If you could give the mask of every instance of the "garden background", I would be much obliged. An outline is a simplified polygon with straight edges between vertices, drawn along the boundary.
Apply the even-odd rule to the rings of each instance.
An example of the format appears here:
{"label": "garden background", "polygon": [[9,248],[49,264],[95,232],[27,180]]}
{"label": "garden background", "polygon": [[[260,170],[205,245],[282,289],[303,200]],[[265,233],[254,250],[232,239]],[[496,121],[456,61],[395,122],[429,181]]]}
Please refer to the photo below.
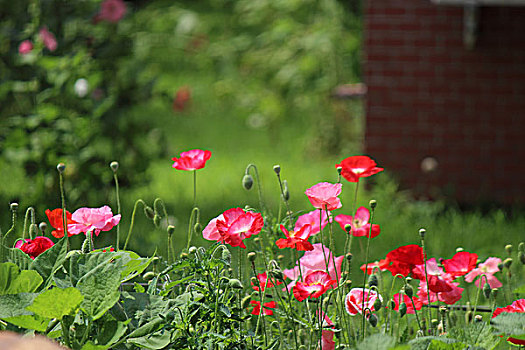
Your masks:
{"label": "garden background", "polygon": [[[100,1],[69,2],[61,0],[17,1],[1,0],[0,5],[0,185],[0,227],[5,232],[10,224],[9,202],[18,201],[22,212],[34,205],[38,221],[46,221],[45,210],[60,207],[59,183],[55,167],[58,162],[66,163],[65,184],[68,208],[111,206],[116,209],[115,191],[110,161],[120,162],[119,175],[123,218],[120,229],[126,233],[135,199],[141,198],[151,205],[156,197],[163,198],[175,229],[175,251],[179,252],[185,244],[188,221],[193,203],[192,174],[173,170],[171,158],[191,148],[209,149],[213,154],[205,169],[198,171],[198,200],[203,225],[228,208],[247,205],[258,208],[257,193],[244,190],[240,183],[247,164],[256,163],[261,176],[264,199],[277,212],[280,188],[271,167],[279,163],[290,190],[292,211],[310,211],[305,189],[320,181],[336,181],[335,164],[350,155],[361,154],[365,124],[361,100],[342,100],[334,96],[334,89],[341,84],[361,82],[361,3],[331,0],[129,1],[121,17],[101,17]],[[387,170],[368,182],[367,192],[360,192],[357,205],[366,205],[371,198],[378,200],[375,220],[383,229],[371,248],[371,261],[382,257],[391,247],[418,241],[417,229],[426,227],[430,255],[451,254],[457,245],[478,253],[482,259],[502,252],[505,244],[519,244],[525,224],[521,209],[490,207],[462,211],[454,199],[415,200],[408,191],[399,191],[394,175]],[[165,229],[158,229],[144,216],[138,216],[130,248],[144,255],[165,254]],[[353,202],[354,185],[345,182],[342,201],[349,204]],[[41,29],[45,28],[56,37],[56,47],[49,46]],[[96,244],[111,245],[115,238],[102,234]],[[33,45],[27,53],[20,45],[28,39]],[[344,241],[342,229],[335,238]],[[359,249],[355,255],[362,262]],[[352,214],[341,210],[335,214]]]}

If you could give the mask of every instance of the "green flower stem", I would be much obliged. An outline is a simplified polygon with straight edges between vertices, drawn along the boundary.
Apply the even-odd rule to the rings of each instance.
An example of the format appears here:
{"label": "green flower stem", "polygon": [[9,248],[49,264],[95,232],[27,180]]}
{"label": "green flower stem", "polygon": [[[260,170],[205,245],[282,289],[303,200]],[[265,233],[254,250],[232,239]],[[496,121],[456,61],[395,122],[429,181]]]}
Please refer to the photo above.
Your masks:
{"label": "green flower stem", "polygon": [[196,207],[197,205],[197,193],[196,188],[197,178],[197,174],[196,170],[193,170],[193,207]]}
{"label": "green flower stem", "polygon": [[[423,251],[423,256],[425,271],[425,281],[427,288],[427,296],[428,304],[429,306],[431,305],[430,296],[430,292],[428,280],[427,268],[426,249],[425,250],[424,236],[421,236],[421,243]],[[428,324],[430,332],[430,335],[433,335],[433,326],[431,321],[432,319],[431,307],[429,307],[428,306]]]}
{"label": "green flower stem", "polygon": [[[297,333],[295,324],[294,320],[293,309],[291,302],[290,295],[288,295],[288,299],[289,305],[284,309],[287,316],[291,324],[293,332],[294,337],[294,341],[296,349],[298,349]],[[277,287],[277,279],[273,277],[273,287],[275,292],[279,299],[279,300],[284,307],[286,304],[284,300],[281,295],[281,293]],[[282,282],[286,284],[286,280]]]}
{"label": "green flower stem", "polygon": [[[117,214],[121,214],[121,207],[119,190],[119,186],[118,177],[116,172],[114,172],[113,177],[114,177],[116,194],[117,208]],[[120,232],[120,225],[117,225],[117,230],[116,243],[115,250],[119,252]]]}
{"label": "green flower stem", "polygon": [[291,229],[292,222],[291,213],[289,205],[288,200],[286,200],[283,186],[280,175],[280,173],[276,173],[277,178],[279,183],[281,195],[281,197],[285,204],[287,212],[289,222],[289,226]]}
{"label": "green flower stem", "polygon": [[12,225],[8,231],[2,237],[1,230],[0,233],[0,262],[5,262],[5,253],[4,249],[5,245],[5,242],[9,234],[14,231],[15,227],[16,227],[17,215],[17,210],[12,210]]}
{"label": "green flower stem", "polygon": [[413,296],[410,297],[410,298],[414,311],[415,316],[418,326],[418,328],[422,331],[423,331],[422,326],[419,319],[417,310],[416,309],[415,302],[414,304]]}
{"label": "green flower stem", "polygon": [[323,255],[326,267],[326,271],[329,275],[329,266],[328,259],[326,255],[324,247],[325,247],[324,242],[324,238],[322,224],[322,209],[319,209],[320,217],[320,227],[319,225],[321,240]]}
{"label": "green flower stem", "polygon": [[148,207],[146,203],[141,199],[139,199],[135,202],[134,207],[132,213],[130,226],[128,232],[123,249],[124,250],[126,250],[134,225],[136,211],[138,206],[138,204],[142,204],[144,207]]}
{"label": "green flower stem", "polygon": [[266,212],[266,208],[264,202],[262,194],[262,186],[259,175],[258,170],[256,165],[251,163],[246,167],[245,174],[248,175],[251,168],[252,170],[253,168],[255,175],[255,179],[257,183],[258,193],[259,205],[262,212]]}
{"label": "green flower stem", "polygon": [[[31,224],[35,224],[35,211],[33,207],[28,207],[30,208],[27,208],[24,219],[23,234],[22,238],[25,240],[28,226],[28,221],[30,217],[31,221]],[[28,233],[29,239],[33,239],[35,237],[32,237],[31,230],[29,230],[29,235]]]}
{"label": "green flower stem", "polygon": [[[363,293],[362,306],[362,310],[364,310],[365,296],[365,289],[366,279],[368,268],[369,250],[372,232],[373,221],[374,217],[375,209],[376,208],[372,207],[370,221],[369,220],[370,228],[368,234],[366,250],[365,259],[366,262],[364,275],[363,280]],[[363,311],[362,330],[362,334],[364,340],[365,337],[365,323],[366,319],[365,314]]]}
{"label": "green flower stem", "polygon": [[195,230],[195,224],[199,222],[200,216],[200,211],[198,207],[194,207],[191,212],[190,217],[188,231],[188,238],[186,250],[189,250],[193,233]]}
{"label": "green flower stem", "polygon": [[67,229],[67,224],[66,205],[65,196],[64,183],[63,176],[62,172],[59,171],[59,182],[61,198],[62,209],[63,223],[64,236],[66,237],[67,249],[69,250],[70,246],[69,237]]}
{"label": "green flower stem", "polygon": [[[405,277],[401,274],[397,273],[393,278],[391,285],[390,291],[388,295],[387,296],[388,300],[388,304],[392,298],[392,295],[395,284],[396,278],[400,278],[404,281],[405,285],[406,283]],[[393,308],[389,307],[388,312],[388,320],[390,328],[390,335],[393,336],[393,324],[391,315],[392,309]],[[391,305],[386,304],[389,306]]]}
{"label": "green flower stem", "polygon": [[[267,278],[264,287],[264,292],[262,286],[262,285],[257,277],[255,270],[254,271],[255,277],[257,278],[259,286],[260,304],[260,311],[257,320],[255,333],[256,335],[258,331],[261,318],[262,318],[263,338],[264,338],[265,346],[267,346],[266,330],[265,326],[264,313],[264,306],[265,294],[269,279]],[[268,277],[269,272],[265,271],[267,277]]]}
{"label": "green flower stem", "polygon": [[[488,279],[486,275],[484,274],[483,273],[479,279],[480,283],[479,282],[480,287],[478,288],[477,289],[476,297],[473,312],[473,316],[475,316],[477,311],[478,304],[480,293],[482,289],[482,282],[484,277],[485,279],[485,283],[488,283]],[[506,301],[505,303],[507,303]]]}

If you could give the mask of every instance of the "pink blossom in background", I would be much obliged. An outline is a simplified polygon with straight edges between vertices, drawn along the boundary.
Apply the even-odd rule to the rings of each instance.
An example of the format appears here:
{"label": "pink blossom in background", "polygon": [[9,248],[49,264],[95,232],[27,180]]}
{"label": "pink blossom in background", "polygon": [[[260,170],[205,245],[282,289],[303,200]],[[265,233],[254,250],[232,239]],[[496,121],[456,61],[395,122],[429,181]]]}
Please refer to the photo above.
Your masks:
{"label": "pink blossom in background", "polygon": [[120,222],[121,216],[120,214],[113,216],[112,209],[108,206],[104,206],[100,208],[78,208],[72,215],[72,220],[76,222],[71,224],[68,223],[68,233],[74,234],[85,233],[86,235],[91,232],[98,236],[101,231],[109,231]]}
{"label": "pink blossom in background", "polygon": [[335,328],[334,324],[328,316],[322,311],[320,315],[318,311],[316,314],[322,321],[322,334],[320,347],[324,350],[335,350],[335,341],[333,340],[334,334],[333,328]]}
{"label": "pink blossom in background", "polygon": [[[370,213],[368,209],[364,207],[358,208],[354,217],[350,215],[337,215],[334,220],[339,223],[342,229],[345,230],[345,225],[350,224],[352,228],[350,234],[356,237],[368,237],[370,232]],[[371,231],[371,238],[376,237],[380,232],[380,226],[376,224],[372,224]]]}
{"label": "pink blossom in background", "polygon": [[337,197],[341,192],[342,188],[342,184],[339,183],[335,184],[324,182],[315,185],[306,190],[305,193],[313,206],[318,209],[327,210],[331,211],[342,207],[341,200]]}
{"label": "pink blossom in background", "polygon": [[354,288],[345,296],[345,307],[347,312],[352,316],[363,313],[363,298],[364,300],[364,309],[368,308],[375,312],[374,303],[378,297],[382,302],[382,298],[376,291],[363,288]]}
{"label": "pink blossom in background", "polygon": [[116,23],[121,20],[124,16],[127,10],[126,4],[121,0],[104,0],[101,4],[100,10],[95,19],[96,21],[100,20],[104,20],[112,23]]}
{"label": "pink blossom in background", "polygon": [[25,40],[21,42],[18,48],[18,50],[19,54],[24,55],[25,55],[31,52],[33,48],[33,43],[29,40]]}
{"label": "pink blossom in background", "polygon": [[259,291],[261,287],[262,291],[263,291],[267,288],[273,288],[274,286],[273,282],[276,282],[276,286],[277,285],[284,283],[274,278],[274,279],[270,278],[269,280],[267,277],[267,273],[265,272],[257,275],[258,283],[256,286],[252,281],[252,288],[257,291]]}
{"label": "pink blossom in background", "polygon": [[304,281],[298,281],[293,288],[293,295],[298,301],[302,301],[308,298],[318,298],[326,292],[332,285],[336,284],[336,281],[331,279],[329,274],[327,272],[319,270],[309,272],[304,278]]}
{"label": "pink blossom in background", "polygon": [[202,169],[211,156],[211,152],[207,150],[194,149],[186,152],[182,152],[179,158],[175,157],[171,158],[174,162],[172,167],[179,170],[184,170],[188,171]]}
{"label": "pink blossom in background", "polygon": [[[469,272],[465,277],[465,281],[470,283],[479,276],[475,283],[478,288],[483,288],[485,281],[488,280],[489,286],[492,288],[500,288],[503,284],[493,275],[499,271],[498,265],[503,261],[499,258],[494,257],[490,257],[483,263],[479,263],[478,267]],[[483,274],[488,278],[481,277]]]}
{"label": "pink blossom in background", "polygon": [[264,225],[263,219],[261,213],[246,212],[241,208],[232,208],[210,221],[203,231],[203,237],[208,240],[223,242],[233,247],[239,246],[242,248],[246,248],[243,240],[259,233]]}
{"label": "pink blossom in background", "polygon": [[300,230],[303,225],[309,224],[311,227],[310,234],[315,235],[319,233],[320,229],[324,229],[328,222],[328,218],[325,210],[320,215],[319,210],[314,210],[298,217],[294,227],[294,231]]}
{"label": "pink blossom in background", "polygon": [[49,238],[41,236],[36,236],[33,240],[29,239],[23,240],[19,240],[16,242],[14,247],[20,249],[31,257],[31,259],[34,259],[45,251],[53,246],[54,244]]}
{"label": "pink blossom in background", "polygon": [[55,51],[57,48],[57,41],[55,35],[48,30],[47,27],[42,27],[39,32],[39,36],[43,43],[46,48],[50,51]]}

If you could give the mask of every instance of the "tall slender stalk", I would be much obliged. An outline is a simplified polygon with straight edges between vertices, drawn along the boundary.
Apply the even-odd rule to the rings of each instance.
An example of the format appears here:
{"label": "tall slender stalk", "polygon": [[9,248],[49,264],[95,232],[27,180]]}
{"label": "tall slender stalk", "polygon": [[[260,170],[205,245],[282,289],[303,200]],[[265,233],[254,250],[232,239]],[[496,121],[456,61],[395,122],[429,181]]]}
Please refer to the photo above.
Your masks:
{"label": "tall slender stalk", "polygon": [[[365,294],[366,275],[367,275],[368,268],[369,250],[370,242],[372,234],[372,229],[375,210],[377,203],[375,200],[371,200],[370,203],[371,211],[371,215],[370,219],[369,224],[370,225],[368,234],[366,250],[365,259],[365,271],[363,279],[363,291],[362,310],[364,310]],[[364,313],[363,311],[362,330],[362,334],[364,340],[365,337],[365,318],[366,318]]]}
{"label": "tall slender stalk", "polygon": [[[138,204],[142,204],[145,208],[145,212],[147,213],[150,211],[153,212],[153,210],[141,199],[139,199],[135,202],[132,213],[130,226],[128,232],[123,249],[124,250],[126,250],[134,225],[136,210],[137,210]],[[149,207],[149,211],[148,210]]]}
{"label": "tall slender stalk", "polygon": [[57,165],[57,169],[59,173],[59,182],[61,198],[62,209],[63,223],[63,228],[68,250],[70,245],[69,241],[69,237],[67,229],[67,224],[66,205],[65,196],[64,185],[63,174],[65,170],[66,167],[64,163],[60,163]]}
{"label": "tall slender stalk", "polygon": [[[118,180],[117,171],[119,166],[118,162],[114,161],[110,163],[110,168],[111,168],[113,172],[113,176],[115,184],[115,190],[117,206],[117,214],[121,214],[121,207],[119,189],[119,184]],[[120,225],[117,225],[117,230],[116,241],[115,250],[119,252],[120,234]]]}
{"label": "tall slender stalk", "polygon": [[419,232],[421,238],[421,242],[423,251],[423,259],[425,270],[425,280],[427,288],[427,299],[429,307],[428,308],[428,323],[431,336],[432,334],[433,336],[433,326],[431,321],[432,319],[430,295],[430,291],[429,287],[427,269],[427,263],[425,245],[424,239],[426,232],[426,230],[422,228]]}
{"label": "tall slender stalk", "polygon": [[258,192],[258,196],[260,208],[261,211],[266,212],[266,208],[264,202],[262,194],[262,186],[259,175],[258,170],[256,165],[250,163],[246,168],[245,173],[246,175],[250,175],[249,174],[250,169],[253,169],[255,174],[255,179],[257,183]]}

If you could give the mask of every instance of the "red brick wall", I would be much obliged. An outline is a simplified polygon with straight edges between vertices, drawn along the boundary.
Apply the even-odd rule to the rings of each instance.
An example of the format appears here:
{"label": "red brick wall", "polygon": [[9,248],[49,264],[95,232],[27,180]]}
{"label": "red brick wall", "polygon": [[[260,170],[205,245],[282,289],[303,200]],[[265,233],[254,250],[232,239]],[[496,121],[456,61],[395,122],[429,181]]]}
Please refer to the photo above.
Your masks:
{"label": "red brick wall", "polygon": [[[465,48],[463,41],[463,8],[433,4],[428,0],[367,0],[365,8],[365,81],[368,86],[366,126],[366,152],[400,179],[403,187],[433,196],[437,193],[454,196],[461,202],[492,201],[511,203],[525,201],[525,7],[480,7],[478,41],[471,51]],[[421,169],[421,161],[426,157],[434,157],[438,163],[436,171],[424,173]]]}

